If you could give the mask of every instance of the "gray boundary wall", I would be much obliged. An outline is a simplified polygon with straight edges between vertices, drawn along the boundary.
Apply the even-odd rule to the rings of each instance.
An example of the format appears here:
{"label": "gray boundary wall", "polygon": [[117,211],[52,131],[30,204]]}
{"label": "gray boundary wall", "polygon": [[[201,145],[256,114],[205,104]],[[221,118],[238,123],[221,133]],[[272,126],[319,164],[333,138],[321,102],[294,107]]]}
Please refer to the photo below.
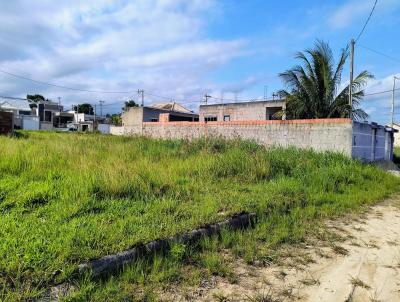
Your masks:
{"label": "gray boundary wall", "polygon": [[340,152],[348,156],[352,156],[352,121],[349,119],[341,119],[286,120],[278,120],[270,121],[266,120],[248,121],[214,122],[145,122],[138,126],[122,127],[117,131],[112,132],[127,135],[142,135],[155,138],[170,139],[194,139],[206,137],[219,137],[229,139],[234,139],[238,138],[246,140],[251,140],[265,146],[280,146],[284,147],[293,146],[306,149],[313,149],[317,151],[333,151]]}
{"label": "gray boundary wall", "polygon": [[330,151],[339,152],[350,157],[356,158],[367,162],[381,160],[391,160],[393,155],[393,129],[372,123],[363,123],[344,118],[329,119],[289,120],[277,120],[271,121],[267,120],[245,121],[217,122],[146,122],[136,125],[111,128],[111,134],[120,135],[141,135],[164,139],[194,139],[208,137],[220,137],[228,139],[238,139],[251,140],[265,146],[280,146],[285,147],[292,146],[305,149],[313,149],[317,151]]}

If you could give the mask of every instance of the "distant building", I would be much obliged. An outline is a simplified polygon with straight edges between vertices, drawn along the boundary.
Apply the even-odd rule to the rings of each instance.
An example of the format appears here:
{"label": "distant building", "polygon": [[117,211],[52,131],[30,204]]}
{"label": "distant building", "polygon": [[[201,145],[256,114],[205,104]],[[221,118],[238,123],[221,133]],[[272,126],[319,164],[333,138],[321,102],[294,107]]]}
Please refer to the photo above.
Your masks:
{"label": "distant building", "polygon": [[19,129],[23,128],[22,127],[22,122],[23,116],[26,116],[31,115],[31,109],[27,100],[22,98],[4,97],[0,97],[0,110],[13,113],[14,128]]}
{"label": "distant building", "polygon": [[51,100],[47,100],[45,101],[41,101],[37,102],[36,115],[39,116],[40,122],[40,129],[43,130],[51,130],[56,126],[58,121],[55,120],[56,113],[59,113],[63,111],[63,106],[58,104],[57,102],[49,101]]}
{"label": "distant building", "polygon": [[206,122],[219,121],[240,121],[263,120],[268,120],[285,119],[285,114],[279,117],[275,114],[286,108],[286,103],[282,100],[266,100],[264,101],[242,102],[235,103],[213,104],[200,106],[199,115],[200,121]]}
{"label": "distant building", "polygon": [[65,128],[71,131],[93,132],[93,131],[97,130],[98,125],[105,122],[106,118],[95,115],[83,113],[78,113],[74,111],[67,111],[54,114],[61,119],[61,128]]}
{"label": "distant building", "polygon": [[53,126],[56,128],[68,128],[68,124],[74,121],[74,113],[69,111],[63,111],[59,112],[54,112],[53,121]]}
{"label": "distant building", "polygon": [[131,107],[121,115],[122,119],[122,126],[134,126],[142,124],[144,122],[160,122],[160,114],[164,114],[164,119],[166,115],[169,121],[199,121],[199,115],[193,112],[179,104],[173,102],[171,103],[156,104],[151,106],[137,107]]}
{"label": "distant building", "polygon": [[393,129],[397,130],[397,132],[394,132],[394,146],[396,147],[400,147],[400,124],[396,123],[393,123]]}

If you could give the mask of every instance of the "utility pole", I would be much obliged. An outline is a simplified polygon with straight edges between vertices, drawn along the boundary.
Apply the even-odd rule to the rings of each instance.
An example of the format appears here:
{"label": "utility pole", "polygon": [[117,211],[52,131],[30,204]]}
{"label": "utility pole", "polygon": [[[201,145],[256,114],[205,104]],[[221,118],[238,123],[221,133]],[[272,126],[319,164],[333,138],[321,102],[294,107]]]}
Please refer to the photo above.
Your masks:
{"label": "utility pole", "polygon": [[97,111],[96,108],[97,110],[97,106],[95,103],[94,106],[94,120],[96,123],[96,115]]}
{"label": "utility pole", "polygon": [[61,97],[58,97],[59,112],[60,113],[58,121],[58,126],[60,129],[61,119]]}
{"label": "utility pole", "polygon": [[268,93],[267,95],[268,90],[268,86],[266,85],[264,85],[264,100],[266,101],[268,97]]}
{"label": "utility pole", "polygon": [[208,99],[212,97],[211,96],[207,94],[204,95],[205,101],[205,105],[209,104],[208,103]]}
{"label": "utility pole", "polygon": [[103,103],[106,101],[99,101],[100,107],[100,116],[103,117],[103,113],[102,108],[103,110]]}
{"label": "utility pole", "polygon": [[349,113],[349,117],[352,118],[353,102],[352,100],[353,96],[352,86],[353,84],[353,78],[354,60],[354,49],[355,43],[354,39],[351,39],[350,46],[350,74],[349,93],[349,106],[350,110]]}
{"label": "utility pole", "polygon": [[144,107],[144,91],[143,89],[139,89],[138,88],[137,93],[141,95],[141,106]]}
{"label": "utility pole", "polygon": [[393,84],[392,95],[391,112],[391,126],[393,129],[394,123],[394,113],[395,97],[395,91],[396,87],[395,89],[396,80],[400,80],[400,78],[399,78],[395,76],[393,78]]}
{"label": "utility pole", "polygon": [[79,123],[79,115],[78,117],[79,111],[79,104],[77,104],[76,106],[75,104],[75,109],[77,110],[74,110],[75,112],[74,116],[76,117],[74,118],[76,123]]}

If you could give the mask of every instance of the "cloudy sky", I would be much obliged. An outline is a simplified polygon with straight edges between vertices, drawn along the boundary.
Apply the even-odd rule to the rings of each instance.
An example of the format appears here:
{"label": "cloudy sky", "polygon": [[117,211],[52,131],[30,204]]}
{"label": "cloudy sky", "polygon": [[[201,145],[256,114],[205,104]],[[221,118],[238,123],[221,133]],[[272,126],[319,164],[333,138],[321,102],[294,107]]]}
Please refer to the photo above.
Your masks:
{"label": "cloudy sky", "polygon": [[[330,43],[336,54],[354,37],[359,33],[372,7],[374,0],[295,0],[289,1],[241,0],[143,0],[117,1],[43,0],[39,1],[21,0],[10,1],[0,0],[0,70],[41,81],[83,90],[117,92],[122,93],[83,92],[48,86],[16,78],[0,71],[0,95],[22,97],[28,94],[38,93],[52,99],[61,98],[66,107],[83,101],[94,103],[104,99],[107,112],[119,112],[124,99],[132,98],[137,99],[137,89],[145,89],[145,104],[160,102],[170,98],[182,103],[196,110],[203,95],[207,93],[217,98],[234,99],[246,99],[263,98],[266,85],[268,96],[284,87],[277,74],[295,65],[294,53],[312,46],[316,39],[322,39]],[[375,79],[368,84],[367,93],[391,89],[393,75],[400,74],[400,0],[379,0],[372,18],[356,47],[355,73],[367,69],[375,75]],[[370,114],[372,119],[382,122],[389,121],[390,93],[366,97],[363,106]],[[399,105],[397,117],[400,121],[400,91],[397,95]],[[386,54],[389,58],[362,47],[367,47]],[[349,80],[345,69],[342,81]]]}

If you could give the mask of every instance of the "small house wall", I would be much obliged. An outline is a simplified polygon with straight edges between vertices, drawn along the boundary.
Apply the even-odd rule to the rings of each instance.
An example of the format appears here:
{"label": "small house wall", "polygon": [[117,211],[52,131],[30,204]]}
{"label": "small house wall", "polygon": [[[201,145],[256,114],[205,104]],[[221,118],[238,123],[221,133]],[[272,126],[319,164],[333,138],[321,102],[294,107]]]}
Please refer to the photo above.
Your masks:
{"label": "small house wall", "polygon": [[98,124],[97,126],[97,130],[103,134],[110,134],[110,126],[112,125],[108,124]]}
{"label": "small house wall", "polygon": [[230,103],[229,104],[201,105],[199,111],[200,121],[205,121],[205,117],[210,117],[214,116],[217,117],[217,121],[224,121],[224,116],[229,116],[231,121],[269,120],[274,119],[272,115],[283,108],[285,108],[285,102],[281,101],[256,101],[254,102]]}
{"label": "small house wall", "polygon": [[352,155],[353,158],[361,159],[368,162],[382,160],[392,160],[393,140],[393,133],[386,131],[385,127],[379,125],[366,123],[354,122],[353,123]]}
{"label": "small house wall", "polygon": [[22,129],[27,130],[40,130],[40,124],[39,117],[37,116],[32,116],[24,115],[26,116],[22,116]]}
{"label": "small house wall", "polygon": [[53,130],[53,122],[42,122],[44,121],[40,122],[40,130]]}

